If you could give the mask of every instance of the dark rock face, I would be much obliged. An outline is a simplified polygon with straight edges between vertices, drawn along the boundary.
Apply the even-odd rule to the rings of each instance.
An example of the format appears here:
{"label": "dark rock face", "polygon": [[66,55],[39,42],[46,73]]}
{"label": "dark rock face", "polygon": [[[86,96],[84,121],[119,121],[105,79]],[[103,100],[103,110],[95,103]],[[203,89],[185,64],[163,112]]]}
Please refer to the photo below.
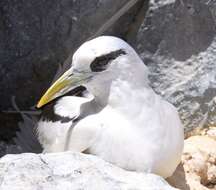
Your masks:
{"label": "dark rock face", "polygon": [[137,38],[137,46],[141,56],[151,71],[150,81],[156,91],[178,107],[180,113],[186,129],[187,130],[197,127],[202,127],[208,125],[216,125],[215,108],[216,76],[216,56],[215,52],[216,42],[215,29],[216,13],[215,15],[216,5],[215,1],[199,0],[151,0],[149,9],[145,19],[139,31]]}
{"label": "dark rock face", "polygon": [[[97,29],[123,5],[128,1],[123,0],[119,1],[109,0],[110,1],[88,0],[75,1],[71,0],[41,0],[37,1],[21,0],[11,0],[13,1],[2,0],[0,3],[0,13],[1,17],[0,28],[0,58],[1,62],[0,67],[0,87],[1,109],[5,109],[11,106],[10,96],[14,95],[17,96],[17,101],[23,106],[28,106],[33,105],[47,86],[52,78],[57,68],[58,64],[64,62],[68,55],[72,52],[84,41],[96,32]],[[123,27],[116,27],[111,33],[118,35],[124,35],[127,31],[128,26],[131,22],[136,13],[134,12],[130,14],[131,18],[128,17],[119,23]]]}
{"label": "dark rock face", "polygon": [[139,39],[142,39],[142,46],[141,50],[146,50],[152,53],[156,52],[162,55],[169,55],[175,59],[181,61],[188,59],[191,55],[195,55],[207,49],[212,41],[214,37],[215,33],[215,26],[213,16],[210,10],[209,11],[209,6],[202,1],[192,1],[194,0],[183,1],[177,0],[174,4],[173,1],[165,1],[168,3],[161,6],[156,4],[152,5],[146,18],[145,23],[139,34]]}
{"label": "dark rock face", "polygon": [[[182,119],[187,130],[197,127],[216,124],[216,117],[215,113],[216,101],[215,97],[216,93],[216,40],[215,36],[216,8],[216,2],[213,0],[149,0],[140,0],[138,4],[134,7],[104,34],[110,34],[118,36],[130,42],[138,51],[151,72],[150,78],[152,86],[156,91],[178,107]],[[79,45],[90,37],[118,10],[129,1],[125,0],[39,0],[35,1],[27,0],[0,0],[0,89],[0,110],[6,110],[11,107],[11,96],[15,94],[18,105],[23,109],[28,108],[36,103],[36,102],[52,80],[55,74],[59,64],[63,64],[66,59]],[[16,121],[19,119],[19,115],[4,114],[0,112],[0,141],[4,139],[4,144],[14,136],[17,128]],[[70,63],[70,57],[65,64]],[[0,150],[3,145],[0,144]],[[147,9],[145,20],[144,17]],[[139,28],[138,34],[136,33]]]}
{"label": "dark rock face", "polygon": [[[11,96],[16,96],[16,101],[21,109],[29,109],[29,107],[35,105],[38,100],[53,78],[59,65],[64,63],[67,57],[72,53],[85,41],[90,37],[115,13],[124,5],[129,1],[121,0],[117,1],[113,0],[41,0],[34,1],[28,0],[1,0],[0,3],[0,111],[4,110],[13,109],[11,103]],[[125,38],[139,11],[142,8],[144,1],[140,0],[137,5],[133,7],[115,24],[105,34],[115,35]],[[0,113],[0,140],[8,141],[14,136],[17,128],[17,121],[20,116],[11,114]]]}

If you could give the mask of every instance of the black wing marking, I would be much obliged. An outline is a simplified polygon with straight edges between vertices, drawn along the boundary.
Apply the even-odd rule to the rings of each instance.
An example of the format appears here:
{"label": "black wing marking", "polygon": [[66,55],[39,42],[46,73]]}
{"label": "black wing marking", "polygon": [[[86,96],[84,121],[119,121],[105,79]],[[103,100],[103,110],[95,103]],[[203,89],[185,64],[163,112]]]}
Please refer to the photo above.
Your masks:
{"label": "black wing marking", "polygon": [[[19,122],[18,124],[20,131],[16,131],[16,136],[14,139],[15,144],[20,147],[20,153],[28,152],[37,153],[41,153],[43,149],[38,140],[37,135],[37,124],[41,117],[42,118],[46,118],[49,120],[50,118],[54,118],[63,122],[74,119],[72,118],[67,118],[59,116],[54,113],[53,107],[58,99],[62,97],[59,97],[59,98],[51,102],[43,107],[42,112],[40,117],[38,117],[31,115],[22,113],[15,103],[14,104],[15,109],[21,114],[23,121]],[[67,96],[74,96],[74,95],[78,96],[82,96],[83,92],[86,90],[85,88],[80,86],[64,95]]]}

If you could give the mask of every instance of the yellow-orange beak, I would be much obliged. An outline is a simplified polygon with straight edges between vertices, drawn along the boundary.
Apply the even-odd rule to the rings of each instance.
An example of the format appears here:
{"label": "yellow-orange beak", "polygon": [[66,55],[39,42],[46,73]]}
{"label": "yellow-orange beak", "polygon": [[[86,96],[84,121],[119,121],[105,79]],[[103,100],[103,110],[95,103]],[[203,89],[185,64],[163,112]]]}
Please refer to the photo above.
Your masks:
{"label": "yellow-orange beak", "polygon": [[58,97],[62,95],[82,84],[83,84],[83,82],[90,78],[88,74],[84,73],[83,74],[81,73],[75,74],[77,73],[73,73],[71,69],[70,69],[67,71],[47,90],[40,100],[37,105],[37,108],[40,108],[51,101]]}

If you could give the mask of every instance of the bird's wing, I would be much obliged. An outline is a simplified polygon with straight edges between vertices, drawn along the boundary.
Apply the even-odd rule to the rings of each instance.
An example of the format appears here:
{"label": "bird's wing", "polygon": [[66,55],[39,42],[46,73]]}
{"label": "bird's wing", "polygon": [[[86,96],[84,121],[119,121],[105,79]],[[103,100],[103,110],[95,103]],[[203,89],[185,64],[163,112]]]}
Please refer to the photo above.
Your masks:
{"label": "bird's wing", "polygon": [[[54,105],[59,101],[60,103],[62,98],[60,98],[53,101],[49,104],[43,107],[42,113],[40,118],[36,116],[22,113],[17,107],[17,109],[21,114],[23,121],[19,122],[18,125],[20,130],[16,132],[16,136],[14,139],[14,141],[19,150],[19,153],[28,152],[38,153],[42,152],[42,147],[38,141],[37,130],[39,120],[44,117],[48,119],[53,116],[52,114],[54,107]],[[66,94],[67,96],[71,97],[74,95],[82,96],[86,96],[85,88],[83,87],[78,87],[78,88]],[[69,107],[66,106],[67,113],[72,117],[78,116],[79,109],[75,109],[76,111],[74,112],[68,109]],[[67,117],[60,116],[55,119],[60,120],[67,121]],[[10,151],[7,153],[15,153]]]}
{"label": "bird's wing", "polygon": [[84,120],[89,116],[98,112],[103,108],[96,106],[98,105],[94,102],[94,98],[88,94],[88,96],[82,97],[68,96],[64,96],[59,99],[54,103],[48,105],[44,108],[40,122],[38,124],[38,138],[44,149],[44,152],[51,152],[71,150],[81,152],[87,148],[91,137],[93,136],[92,129],[88,123],[83,124],[83,120]]}
{"label": "bird's wing", "polygon": [[88,92],[83,91],[81,95],[80,93],[80,96],[74,96],[70,94],[66,94],[66,95],[55,100],[44,106],[42,112],[40,121],[41,120],[56,122],[60,121],[60,122],[64,123],[68,121],[73,121],[77,119],[78,120],[82,111],[81,107],[83,106],[81,105],[88,104],[93,98],[93,96],[90,96]]}
{"label": "bird's wing", "polygon": [[98,120],[97,114],[89,116],[88,116],[80,120],[68,134],[66,139],[67,139],[65,146],[65,150],[70,150],[79,152],[83,152],[88,150],[96,141],[98,136],[100,133],[102,128],[99,121]]}

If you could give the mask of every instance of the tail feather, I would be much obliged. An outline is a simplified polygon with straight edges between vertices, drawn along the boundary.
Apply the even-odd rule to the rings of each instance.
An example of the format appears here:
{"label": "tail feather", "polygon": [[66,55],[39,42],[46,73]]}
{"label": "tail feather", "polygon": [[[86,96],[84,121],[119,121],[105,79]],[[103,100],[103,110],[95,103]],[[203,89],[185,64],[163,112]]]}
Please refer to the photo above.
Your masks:
{"label": "tail feather", "polygon": [[42,152],[42,148],[37,138],[36,130],[37,122],[37,118],[34,116],[27,116],[26,114],[22,114],[23,122],[19,122],[19,129],[21,130],[16,133],[16,137],[14,138],[14,142],[20,147],[22,152],[27,152],[40,153]]}
{"label": "tail feather", "polygon": [[[36,130],[38,119],[36,116],[22,112],[17,105],[15,99],[15,97],[12,97],[12,104],[15,109],[21,116],[23,120],[23,121],[18,123],[18,126],[20,130],[16,132],[16,137],[13,139],[19,151],[16,152],[18,153],[30,152],[35,153],[41,153],[42,151],[42,147],[39,142],[37,138]],[[10,150],[9,152],[6,153],[10,153]]]}

